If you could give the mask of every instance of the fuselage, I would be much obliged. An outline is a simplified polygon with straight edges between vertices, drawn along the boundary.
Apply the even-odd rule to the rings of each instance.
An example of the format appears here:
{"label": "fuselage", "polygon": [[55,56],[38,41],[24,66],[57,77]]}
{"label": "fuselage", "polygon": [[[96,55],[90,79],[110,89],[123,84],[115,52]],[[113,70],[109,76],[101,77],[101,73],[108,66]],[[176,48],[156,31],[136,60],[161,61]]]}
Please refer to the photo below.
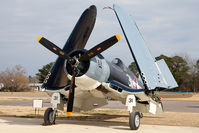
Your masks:
{"label": "fuselage", "polygon": [[[121,88],[124,88],[125,87],[129,89],[136,90],[143,90],[144,88],[142,82],[140,82],[137,78],[123,63],[119,58],[114,59],[112,62],[107,61],[101,54],[94,57],[88,61],[86,62],[80,63],[78,69],[79,67],[79,74],[77,74],[76,79],[76,86],[86,90],[90,90],[95,89],[103,83],[109,83],[114,86],[121,86]],[[65,65],[66,71],[65,71],[69,79],[71,79],[71,74],[72,74],[70,65],[66,61]],[[73,56],[78,55],[78,52],[74,52],[75,53],[71,55]]]}

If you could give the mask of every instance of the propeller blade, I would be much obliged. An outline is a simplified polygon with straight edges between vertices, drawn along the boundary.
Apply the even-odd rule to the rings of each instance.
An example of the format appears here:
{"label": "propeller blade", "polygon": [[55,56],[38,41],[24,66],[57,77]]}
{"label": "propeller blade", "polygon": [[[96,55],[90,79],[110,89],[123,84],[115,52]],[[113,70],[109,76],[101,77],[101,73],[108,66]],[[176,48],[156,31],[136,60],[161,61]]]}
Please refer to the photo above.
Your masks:
{"label": "propeller blade", "polygon": [[120,35],[116,35],[106,40],[92,48],[85,53],[80,57],[79,61],[84,61],[88,60],[93,57],[99,54],[107,49],[112,46],[120,40]]}
{"label": "propeller blade", "polygon": [[66,55],[68,54],[65,54],[63,50],[45,38],[40,36],[37,38],[37,39],[40,44],[41,44],[52,52],[59,56],[60,56],[65,59],[69,59],[70,58]]}
{"label": "propeller blade", "polygon": [[75,77],[76,73],[74,69],[73,72],[73,73],[70,85],[69,94],[67,106],[67,116],[71,116],[73,108],[74,97],[75,89]]}

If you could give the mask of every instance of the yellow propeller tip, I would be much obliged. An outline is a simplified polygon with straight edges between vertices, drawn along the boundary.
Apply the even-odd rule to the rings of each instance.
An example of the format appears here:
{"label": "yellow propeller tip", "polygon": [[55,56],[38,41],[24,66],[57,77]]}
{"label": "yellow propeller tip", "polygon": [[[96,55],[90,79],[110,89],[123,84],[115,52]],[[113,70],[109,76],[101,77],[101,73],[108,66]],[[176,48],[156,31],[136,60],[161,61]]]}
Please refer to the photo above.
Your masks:
{"label": "yellow propeller tip", "polygon": [[121,36],[120,35],[116,35],[117,40],[119,41],[121,38]]}
{"label": "yellow propeller tip", "polygon": [[67,116],[71,116],[72,114],[72,112],[67,112]]}
{"label": "yellow propeller tip", "polygon": [[39,36],[37,39],[38,42],[41,40],[42,36]]}

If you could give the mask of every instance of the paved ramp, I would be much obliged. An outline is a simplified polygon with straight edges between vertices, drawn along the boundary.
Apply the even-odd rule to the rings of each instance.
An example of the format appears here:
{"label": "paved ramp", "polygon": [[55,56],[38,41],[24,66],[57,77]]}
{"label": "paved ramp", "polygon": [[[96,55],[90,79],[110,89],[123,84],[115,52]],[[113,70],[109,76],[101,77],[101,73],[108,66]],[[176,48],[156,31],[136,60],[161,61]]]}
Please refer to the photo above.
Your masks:
{"label": "paved ramp", "polygon": [[49,126],[43,126],[41,125],[43,121],[42,119],[30,118],[24,118],[4,117],[0,117],[0,132],[3,133],[64,133],[68,132],[73,133],[126,133],[130,132],[143,133],[174,133],[178,132],[183,133],[199,133],[199,128],[195,127],[187,127],[171,126],[167,126],[147,125],[141,125],[140,130],[136,131],[129,130],[128,124],[126,122],[126,124],[107,122],[86,121],[79,121],[61,120],[57,120],[57,125]]}

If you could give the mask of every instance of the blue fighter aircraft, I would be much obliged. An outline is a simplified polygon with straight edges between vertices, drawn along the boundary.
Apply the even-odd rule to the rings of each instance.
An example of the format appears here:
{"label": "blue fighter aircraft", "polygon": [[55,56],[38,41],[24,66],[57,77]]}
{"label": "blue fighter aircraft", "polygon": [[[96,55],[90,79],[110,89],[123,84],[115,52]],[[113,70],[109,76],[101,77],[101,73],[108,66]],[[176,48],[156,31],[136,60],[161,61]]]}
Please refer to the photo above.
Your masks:
{"label": "blue fighter aircraft", "polygon": [[100,107],[107,104],[107,97],[120,101],[127,106],[130,115],[129,118],[129,125],[131,130],[137,130],[140,125],[140,118],[142,117],[142,113],[148,113],[157,114],[163,112],[161,101],[155,92],[165,89],[171,89],[178,86],[164,60],[155,60],[150,53],[133,18],[125,11],[117,5],[112,6],[122,30],[128,46],[133,57],[139,73],[140,79],[125,66],[123,62],[119,58],[115,58],[112,62],[107,61],[100,53],[104,51],[116,43],[120,40],[120,35],[115,35],[95,46],[89,50],[85,50],[84,48],[95,24],[97,10],[94,4],[83,12],[76,25],[63,48],[63,50],[42,36],[38,37],[38,42],[54,53],[58,55],[58,57],[55,62],[45,80],[43,83],[43,87],[52,98],[51,99],[52,106],[45,111],[44,118],[44,125],[50,125],[55,124],[57,110],[64,110],[64,104],[67,104],[67,115],[70,116],[73,111],[85,111]]}

